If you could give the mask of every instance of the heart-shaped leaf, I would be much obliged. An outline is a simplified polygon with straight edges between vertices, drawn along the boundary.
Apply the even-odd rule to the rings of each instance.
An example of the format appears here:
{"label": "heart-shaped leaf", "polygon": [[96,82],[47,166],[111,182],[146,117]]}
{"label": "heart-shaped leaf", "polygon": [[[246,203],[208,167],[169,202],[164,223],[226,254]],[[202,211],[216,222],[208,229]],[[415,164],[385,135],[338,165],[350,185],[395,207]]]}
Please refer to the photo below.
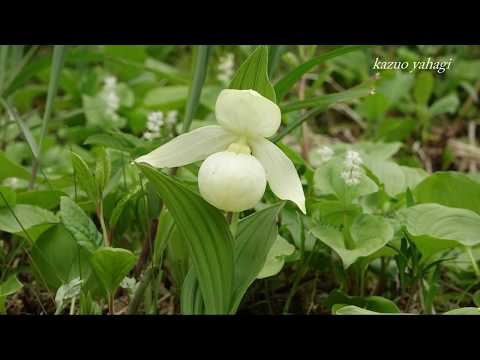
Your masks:
{"label": "heart-shaped leaf", "polygon": [[32,268],[37,276],[39,283],[52,289],[56,289],[76,278],[86,279],[90,273],[90,267],[88,261],[91,253],[86,248],[79,246],[75,240],[62,224],[57,224],[42,234],[35,242],[32,248],[31,253],[33,261]]}
{"label": "heart-shaped leaf", "polygon": [[359,169],[361,173],[358,185],[348,186],[340,175],[344,169],[344,157],[337,156],[323,163],[319,166],[315,172],[314,179],[315,188],[323,194],[334,194],[343,204],[350,204],[356,198],[378,191],[378,187],[373,180],[368,177],[363,169]]}
{"label": "heart-shaped leaf", "polygon": [[394,232],[392,226],[383,217],[366,214],[364,214],[357,217],[350,228],[351,244],[346,241],[342,232],[333,227],[322,225],[318,225],[311,230],[314,236],[331,248],[339,255],[342,260],[344,267],[347,268],[359,258],[369,256],[384,247],[387,243],[393,239]]}
{"label": "heart-shaped leaf", "polygon": [[94,270],[96,275],[102,284],[105,290],[108,294],[112,294],[118,287],[121,282],[128,274],[135,264],[136,258],[134,254],[125,249],[119,248],[104,247],[96,250],[93,254],[90,260],[92,267]]}
{"label": "heart-shaped leaf", "polygon": [[480,243],[480,215],[470,210],[453,208],[437,204],[421,204],[403,209],[398,212],[399,217],[406,227],[407,232],[415,242],[420,251],[426,258],[439,251],[460,245],[469,246],[474,246]]}
{"label": "heart-shaped leaf", "polygon": [[466,174],[450,171],[448,172],[437,172],[422,181],[414,190],[414,197],[418,203],[437,203],[445,206],[457,208],[462,208],[474,211],[480,215],[480,183],[471,179]]}

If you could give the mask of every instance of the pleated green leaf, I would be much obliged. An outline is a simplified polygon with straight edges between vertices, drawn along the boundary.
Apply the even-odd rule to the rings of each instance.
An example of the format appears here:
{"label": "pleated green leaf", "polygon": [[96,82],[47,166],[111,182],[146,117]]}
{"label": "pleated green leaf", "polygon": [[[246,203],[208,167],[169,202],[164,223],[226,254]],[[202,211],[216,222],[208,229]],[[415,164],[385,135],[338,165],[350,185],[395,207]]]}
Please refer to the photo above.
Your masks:
{"label": "pleated green leaf", "polygon": [[139,167],[154,186],[174,219],[182,236],[187,242],[193,265],[198,277],[199,283],[207,314],[226,314],[230,312],[234,276],[233,243],[232,237],[225,219],[221,212],[206,202],[198,195],[179,182],[146,164],[138,164]]}
{"label": "pleated green leaf", "polygon": [[237,234],[234,251],[235,257],[235,282],[232,307],[232,313],[235,313],[240,303],[248,288],[253,282],[262,269],[267,259],[267,256],[278,235],[276,219],[280,211],[284,206],[284,202],[279,203],[257,212],[239,221]]}
{"label": "pleated green leaf", "polygon": [[193,267],[192,266],[186,276],[182,286],[181,299],[181,313],[184,315],[199,315],[204,313],[204,305],[202,296],[199,284],[198,278]]}
{"label": "pleated green leaf", "polygon": [[268,77],[268,46],[258,46],[255,50],[245,61],[240,67],[230,84],[228,88],[241,90],[248,89],[252,89],[276,103],[276,96],[275,91]]}

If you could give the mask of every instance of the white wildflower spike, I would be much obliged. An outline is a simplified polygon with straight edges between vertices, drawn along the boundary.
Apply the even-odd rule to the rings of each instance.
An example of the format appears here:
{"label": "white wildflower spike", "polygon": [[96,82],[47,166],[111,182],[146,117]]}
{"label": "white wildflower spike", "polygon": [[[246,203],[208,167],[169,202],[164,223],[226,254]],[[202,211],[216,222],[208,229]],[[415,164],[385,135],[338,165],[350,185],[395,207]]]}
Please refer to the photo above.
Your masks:
{"label": "white wildflower spike", "polygon": [[218,80],[226,84],[230,82],[234,74],[234,54],[232,53],[228,53],[220,57],[218,66],[217,67],[218,72],[217,77]]}
{"label": "white wildflower spike", "polygon": [[331,148],[327,146],[324,146],[317,150],[317,151],[320,156],[322,162],[325,162],[331,159],[334,154],[334,152]]}
{"label": "white wildflower spike", "polygon": [[117,93],[117,79],[113,76],[109,76],[104,79],[104,86],[101,95],[106,104],[107,108],[106,112],[113,117],[117,117],[116,111],[120,108],[120,99]]}
{"label": "white wildflower spike", "polygon": [[347,185],[350,186],[359,185],[361,176],[362,175],[360,166],[363,162],[362,158],[361,158],[359,153],[355,151],[349,150],[346,155],[344,163],[345,166],[341,174],[341,176]]}
{"label": "white wildflower spike", "polygon": [[167,112],[166,121],[166,123],[171,126],[176,124],[178,115],[178,111],[174,110]]}
{"label": "white wildflower spike", "polygon": [[153,166],[163,168],[178,167],[204,159],[198,174],[198,181],[200,193],[206,201],[220,209],[227,211],[242,211],[253,207],[262,199],[267,181],[272,191],[281,199],[293,201],[305,214],[305,199],[300,179],[292,162],[276,145],[266,139],[274,134],[280,126],[281,116],[279,107],[274,103],[253,90],[241,90],[225,89],[220,94],[215,105],[215,113],[219,125],[206,126],[181,135],[151,152],[135,160],[138,163],[147,163]]}
{"label": "white wildflower spike", "polygon": [[104,87],[107,89],[115,89],[117,84],[117,80],[116,77],[112,76],[109,76],[104,79]]}
{"label": "white wildflower spike", "polygon": [[163,116],[164,118],[164,116],[162,112],[152,112],[148,114],[147,119],[147,131],[143,133],[143,138],[147,140],[151,140],[160,137],[160,132],[161,128],[164,124]]}

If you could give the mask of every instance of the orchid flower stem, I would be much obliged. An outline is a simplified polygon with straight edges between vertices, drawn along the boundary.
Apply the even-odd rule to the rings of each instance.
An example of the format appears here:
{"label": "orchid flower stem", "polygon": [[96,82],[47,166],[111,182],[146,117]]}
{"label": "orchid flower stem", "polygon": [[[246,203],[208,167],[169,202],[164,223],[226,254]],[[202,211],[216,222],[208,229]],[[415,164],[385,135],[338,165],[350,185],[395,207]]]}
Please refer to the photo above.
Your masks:
{"label": "orchid flower stem", "polygon": [[480,270],[476,261],[474,257],[472,252],[471,247],[466,247],[467,254],[468,254],[472,263],[473,268],[476,275],[476,276],[480,278]]}
{"label": "orchid flower stem", "polygon": [[229,212],[230,226],[230,230],[234,239],[236,237],[237,227],[238,227],[239,213],[237,212],[231,212],[230,214]]}

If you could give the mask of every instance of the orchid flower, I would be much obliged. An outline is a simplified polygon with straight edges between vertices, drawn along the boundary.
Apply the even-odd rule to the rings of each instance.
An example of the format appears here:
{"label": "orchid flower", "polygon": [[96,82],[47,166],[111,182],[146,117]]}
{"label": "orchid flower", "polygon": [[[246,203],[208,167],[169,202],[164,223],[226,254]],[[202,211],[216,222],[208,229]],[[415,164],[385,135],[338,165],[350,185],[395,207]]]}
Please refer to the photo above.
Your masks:
{"label": "orchid flower", "polygon": [[273,102],[253,90],[243,90],[225,89],[218,96],[215,107],[215,113],[218,124],[202,127],[181,135],[147,154],[136,159],[137,163],[146,163],[159,168],[167,168],[178,167],[202,160],[204,160],[199,170],[198,181],[200,193],[205,200],[219,209],[238,212],[254,207],[261,199],[265,191],[267,180],[271,189],[280,199],[293,201],[305,214],[305,199],[300,179],[292,162],[277,146],[267,139],[276,133],[281,123],[281,115],[279,107]]}

